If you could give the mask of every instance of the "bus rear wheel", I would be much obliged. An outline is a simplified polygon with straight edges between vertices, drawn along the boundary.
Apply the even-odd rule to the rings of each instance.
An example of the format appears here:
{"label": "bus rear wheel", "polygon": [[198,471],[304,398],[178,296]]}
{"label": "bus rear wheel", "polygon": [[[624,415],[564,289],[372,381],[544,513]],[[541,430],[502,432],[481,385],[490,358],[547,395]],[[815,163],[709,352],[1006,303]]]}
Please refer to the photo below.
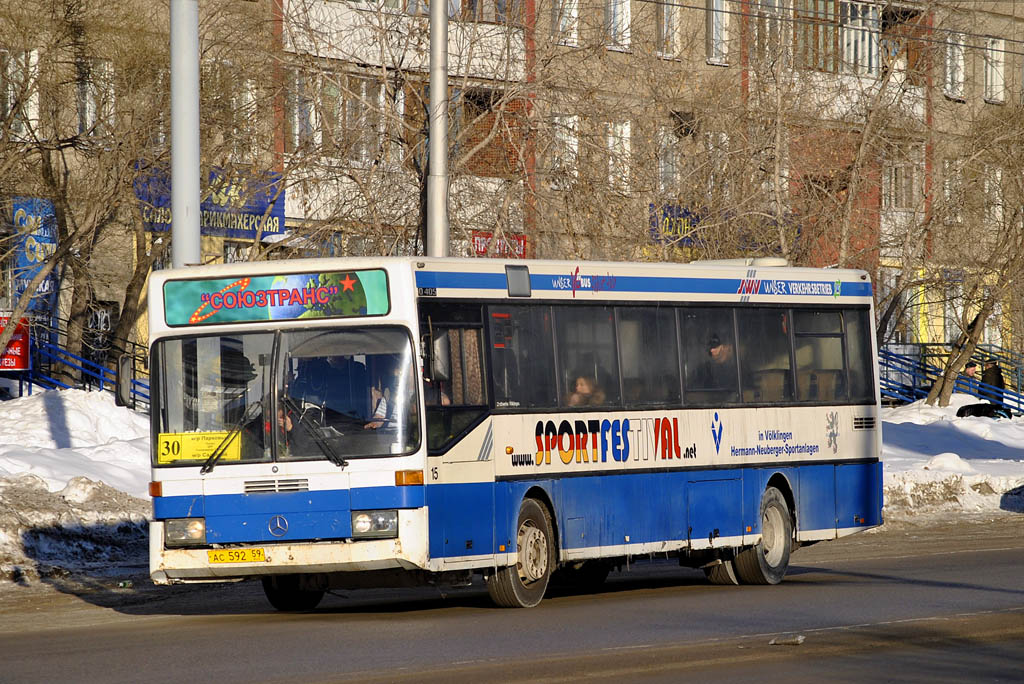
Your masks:
{"label": "bus rear wheel", "polygon": [[764,491],[760,506],[761,530],[761,540],[753,547],[738,554],[734,562],[737,575],[742,582],[749,584],[774,585],[782,581],[788,568],[792,543],[793,525],[788,506],[781,492],[773,486]]}
{"label": "bus rear wheel", "polygon": [[521,505],[518,519],[516,539],[516,563],[498,570],[488,580],[488,591],[494,603],[501,607],[526,608],[538,605],[545,594],[555,563],[554,543],[550,516],[545,506],[534,499],[527,498]]}
{"label": "bus rear wheel", "polygon": [[727,559],[713,565],[703,567],[706,578],[713,584],[734,586],[740,583],[737,577],[734,562]]}
{"label": "bus rear wheel", "polygon": [[295,612],[313,610],[320,602],[325,592],[321,590],[301,588],[300,575],[276,575],[262,578],[262,585],[266,596],[271,605],[277,610],[285,612]]}

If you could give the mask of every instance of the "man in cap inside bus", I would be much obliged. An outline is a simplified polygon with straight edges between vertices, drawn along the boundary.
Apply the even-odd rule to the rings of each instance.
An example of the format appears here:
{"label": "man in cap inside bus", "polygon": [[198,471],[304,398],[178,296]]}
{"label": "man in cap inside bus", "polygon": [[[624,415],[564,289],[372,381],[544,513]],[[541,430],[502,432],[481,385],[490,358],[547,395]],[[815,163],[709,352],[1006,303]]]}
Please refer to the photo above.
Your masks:
{"label": "man in cap inside bus", "polygon": [[709,371],[712,386],[732,388],[736,387],[737,374],[736,370],[735,349],[730,339],[723,339],[716,333],[712,333],[708,341],[707,347],[710,360]]}

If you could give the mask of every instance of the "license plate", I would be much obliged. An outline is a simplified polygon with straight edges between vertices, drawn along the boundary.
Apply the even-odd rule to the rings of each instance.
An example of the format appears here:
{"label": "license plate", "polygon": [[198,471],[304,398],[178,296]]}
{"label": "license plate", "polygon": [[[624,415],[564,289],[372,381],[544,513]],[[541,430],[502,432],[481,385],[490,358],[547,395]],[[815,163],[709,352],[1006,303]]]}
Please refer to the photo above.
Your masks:
{"label": "license plate", "polygon": [[253,563],[266,561],[265,550],[262,548],[247,548],[243,549],[224,549],[208,550],[208,559],[211,564],[234,563]]}

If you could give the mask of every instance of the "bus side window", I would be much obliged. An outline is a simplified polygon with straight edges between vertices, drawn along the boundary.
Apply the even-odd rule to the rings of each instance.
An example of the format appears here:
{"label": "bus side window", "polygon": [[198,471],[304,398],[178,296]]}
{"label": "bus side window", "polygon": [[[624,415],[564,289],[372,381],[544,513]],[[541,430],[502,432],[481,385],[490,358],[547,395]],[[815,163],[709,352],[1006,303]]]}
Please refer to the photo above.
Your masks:
{"label": "bus side window", "polygon": [[493,380],[495,405],[499,408],[544,407],[556,405],[556,395],[551,311],[547,306],[493,306],[488,308],[489,334],[488,346]]}
{"label": "bus side window", "polygon": [[874,331],[869,319],[868,309],[848,310],[843,312],[844,328],[844,336],[849,372],[849,400],[873,402],[875,390],[871,370],[874,365],[872,358],[872,338]]}
{"label": "bus side window", "polygon": [[579,395],[576,389],[580,379],[594,386],[589,399],[582,405],[619,405],[619,374],[618,369],[614,311],[611,307],[573,306],[553,306],[555,322],[559,366],[562,381],[559,406],[576,406],[574,397]]}
{"label": "bus side window", "polygon": [[680,311],[679,322],[685,381],[685,403],[689,405],[717,405],[736,402],[738,398],[736,347],[733,312],[731,308],[692,307]]}
{"label": "bus side window", "polygon": [[833,310],[819,311],[795,310],[793,314],[795,326],[795,349],[798,401],[830,402],[848,399],[844,359],[841,312]]}
{"label": "bus side window", "polygon": [[744,402],[770,402],[791,401],[793,397],[788,311],[783,309],[751,308],[741,308],[736,310],[739,338],[742,342],[739,353]]}
{"label": "bus side window", "polygon": [[624,399],[627,405],[678,405],[680,401],[680,384],[679,359],[674,311],[669,308],[645,307],[619,307],[617,311],[617,330],[619,342]]}

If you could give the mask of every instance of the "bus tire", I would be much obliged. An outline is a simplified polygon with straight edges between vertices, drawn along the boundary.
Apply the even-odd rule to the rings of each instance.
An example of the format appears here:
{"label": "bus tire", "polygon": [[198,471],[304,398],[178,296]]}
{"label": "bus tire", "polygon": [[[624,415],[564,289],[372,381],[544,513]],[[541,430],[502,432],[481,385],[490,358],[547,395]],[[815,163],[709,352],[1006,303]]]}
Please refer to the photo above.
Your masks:
{"label": "bus tire", "polygon": [[276,575],[262,578],[262,585],[266,596],[271,605],[277,610],[285,612],[296,612],[312,610],[320,603],[325,592],[321,590],[304,589],[300,587],[300,577],[296,575]]}
{"label": "bus tire", "polygon": [[555,554],[551,520],[547,508],[535,499],[527,498],[522,501],[517,523],[516,546],[516,563],[497,570],[487,581],[489,596],[499,607],[522,608],[533,607],[540,603],[545,593],[554,568]]}
{"label": "bus tire", "polygon": [[734,563],[738,577],[743,583],[750,584],[773,585],[781,582],[788,568],[792,543],[793,525],[788,506],[781,492],[774,487],[768,487],[763,494],[760,506],[761,532],[761,540],[754,546],[738,554]]}
{"label": "bus tire", "polygon": [[704,572],[706,577],[712,584],[719,585],[726,585],[735,586],[740,584],[736,572],[733,560],[722,560],[721,562],[709,567],[704,567]]}

